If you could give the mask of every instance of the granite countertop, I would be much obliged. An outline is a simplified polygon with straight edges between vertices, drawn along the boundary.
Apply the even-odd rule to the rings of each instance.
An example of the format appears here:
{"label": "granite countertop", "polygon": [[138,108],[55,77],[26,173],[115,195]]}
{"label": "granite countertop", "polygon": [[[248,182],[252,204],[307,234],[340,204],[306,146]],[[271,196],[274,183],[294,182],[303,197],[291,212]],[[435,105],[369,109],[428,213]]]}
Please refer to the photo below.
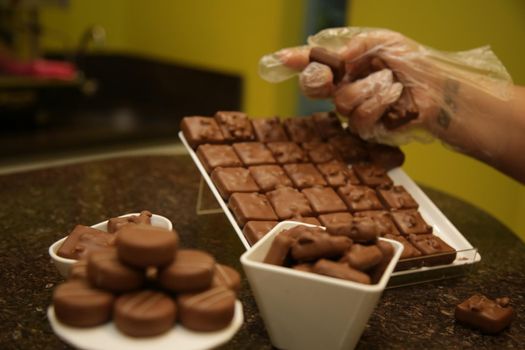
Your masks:
{"label": "granite countertop", "polygon": [[[78,223],[91,225],[122,214],[146,209],[169,218],[180,235],[183,247],[204,249],[214,254],[219,262],[230,265],[241,271],[239,257],[244,249],[224,214],[197,215],[195,211],[199,184],[199,173],[188,155],[119,158],[0,176],[0,268],[2,279],[0,290],[0,349],[58,349],[70,348],[54,335],[46,318],[46,310],[51,300],[52,289],[63,280],[50,260],[47,251],[50,244],[63,237]],[[486,213],[473,206],[446,194],[427,188],[422,188],[427,194],[472,244],[479,249],[482,260],[461,277],[390,289],[385,291],[362,336],[357,349],[477,348],[482,349],[520,348],[525,342],[525,245],[506,227]],[[517,315],[512,326],[497,336],[484,335],[454,323],[453,313],[455,305],[478,291],[492,297],[510,296]],[[228,349],[268,349],[272,348],[245,278],[240,295],[244,307],[245,323],[235,337],[221,348]]]}

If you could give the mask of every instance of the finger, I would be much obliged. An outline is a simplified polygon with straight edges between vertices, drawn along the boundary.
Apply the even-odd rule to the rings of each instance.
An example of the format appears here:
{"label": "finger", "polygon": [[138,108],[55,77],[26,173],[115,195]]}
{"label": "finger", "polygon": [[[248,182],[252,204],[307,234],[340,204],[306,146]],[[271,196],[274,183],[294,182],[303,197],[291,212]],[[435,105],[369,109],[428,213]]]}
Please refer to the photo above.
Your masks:
{"label": "finger", "polygon": [[393,72],[387,69],[383,69],[383,70],[375,72],[362,79],[350,84],[344,84],[335,91],[334,96],[334,103],[338,112],[345,116],[350,116],[355,108],[378,92],[393,85]]}
{"label": "finger", "polygon": [[377,91],[373,96],[366,100],[353,111],[348,121],[352,129],[356,131],[363,137],[368,138],[373,131],[377,123],[389,107],[398,101],[402,94],[403,90],[403,84],[396,82],[390,85],[384,85],[381,90]]}
{"label": "finger", "polygon": [[331,96],[335,88],[333,81],[333,72],[329,66],[316,62],[312,62],[302,71],[299,77],[299,81],[300,87],[304,95],[311,98],[326,98]]}
{"label": "finger", "polygon": [[259,75],[267,81],[275,83],[276,82],[280,82],[290,78],[295,75],[296,75],[308,65],[310,48],[307,46],[300,46],[302,47],[287,48],[262,57],[259,62]]}

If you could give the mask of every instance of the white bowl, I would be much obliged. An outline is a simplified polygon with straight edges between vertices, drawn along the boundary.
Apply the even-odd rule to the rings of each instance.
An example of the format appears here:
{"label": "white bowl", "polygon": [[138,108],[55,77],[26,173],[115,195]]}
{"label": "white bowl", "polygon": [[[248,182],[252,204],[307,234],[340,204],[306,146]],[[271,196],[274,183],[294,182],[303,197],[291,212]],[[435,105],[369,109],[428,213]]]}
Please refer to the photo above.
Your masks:
{"label": "white bowl", "polygon": [[303,350],[314,349],[351,349],[355,347],[373,310],[377,304],[404,247],[398,242],[386,239],[380,239],[392,244],[395,250],[394,256],[377,284],[369,285],[344,280],[269,264],[263,262],[275,236],[282,231],[301,224],[296,222],[285,221],[278,224],[257,243],[241,256],[241,261],[272,343],[277,348],[290,350],[299,349]]}
{"label": "white bowl", "polygon": [[[66,240],[67,236],[55,242],[49,247],[48,251],[55,265],[59,272],[64,278],[68,278],[72,265],[78,261],[75,259],[64,258],[59,256],[56,254],[62,243]],[[165,217],[159,215],[153,214],[151,218],[151,222],[152,226],[160,227],[165,229],[172,230],[173,226],[170,220]],[[108,230],[107,225],[109,220],[107,220],[91,226],[93,228],[107,232]],[[122,215],[119,217],[126,217],[134,215],[140,215],[140,213],[131,213],[129,214]]]}

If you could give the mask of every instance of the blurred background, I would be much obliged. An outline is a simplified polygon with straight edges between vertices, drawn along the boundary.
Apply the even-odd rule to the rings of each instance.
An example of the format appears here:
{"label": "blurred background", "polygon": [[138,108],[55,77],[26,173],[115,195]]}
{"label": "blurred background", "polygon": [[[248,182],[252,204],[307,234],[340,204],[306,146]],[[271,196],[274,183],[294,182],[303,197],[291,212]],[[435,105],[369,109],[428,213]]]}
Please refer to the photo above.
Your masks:
{"label": "blurred background", "polygon": [[[189,1],[89,0],[0,0],[0,168],[80,154],[87,154],[125,148],[139,149],[153,145],[176,145],[179,122],[184,115],[211,115],[217,110],[240,109],[255,117],[300,115],[331,108],[330,104],[308,101],[300,96],[295,80],[275,85],[267,83],[257,76],[257,63],[261,56],[284,47],[302,45],[308,35],[328,27],[348,25],[387,28],[398,31],[426,45],[442,50],[457,51],[489,44],[504,63],[517,84],[525,85],[525,2],[521,0],[456,0],[452,1],[382,0],[197,0]],[[453,194],[491,213],[525,240],[525,187],[480,162],[458,154],[436,142],[432,144],[412,144],[403,148],[407,156],[405,171],[419,183]]]}

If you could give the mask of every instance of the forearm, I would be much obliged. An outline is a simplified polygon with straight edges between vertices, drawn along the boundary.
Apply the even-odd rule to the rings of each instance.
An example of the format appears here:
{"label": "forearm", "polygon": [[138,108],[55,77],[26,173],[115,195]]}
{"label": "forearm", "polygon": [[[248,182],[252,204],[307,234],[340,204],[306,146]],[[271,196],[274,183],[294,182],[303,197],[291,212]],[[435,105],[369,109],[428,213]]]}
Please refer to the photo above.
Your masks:
{"label": "forearm", "polygon": [[473,88],[459,84],[454,90],[446,92],[451,95],[444,98],[452,105],[452,113],[446,113],[442,111],[431,121],[428,127],[436,136],[459,151],[474,157],[494,167],[521,182],[525,184],[525,87],[513,86],[513,95],[510,100],[504,101]]}

